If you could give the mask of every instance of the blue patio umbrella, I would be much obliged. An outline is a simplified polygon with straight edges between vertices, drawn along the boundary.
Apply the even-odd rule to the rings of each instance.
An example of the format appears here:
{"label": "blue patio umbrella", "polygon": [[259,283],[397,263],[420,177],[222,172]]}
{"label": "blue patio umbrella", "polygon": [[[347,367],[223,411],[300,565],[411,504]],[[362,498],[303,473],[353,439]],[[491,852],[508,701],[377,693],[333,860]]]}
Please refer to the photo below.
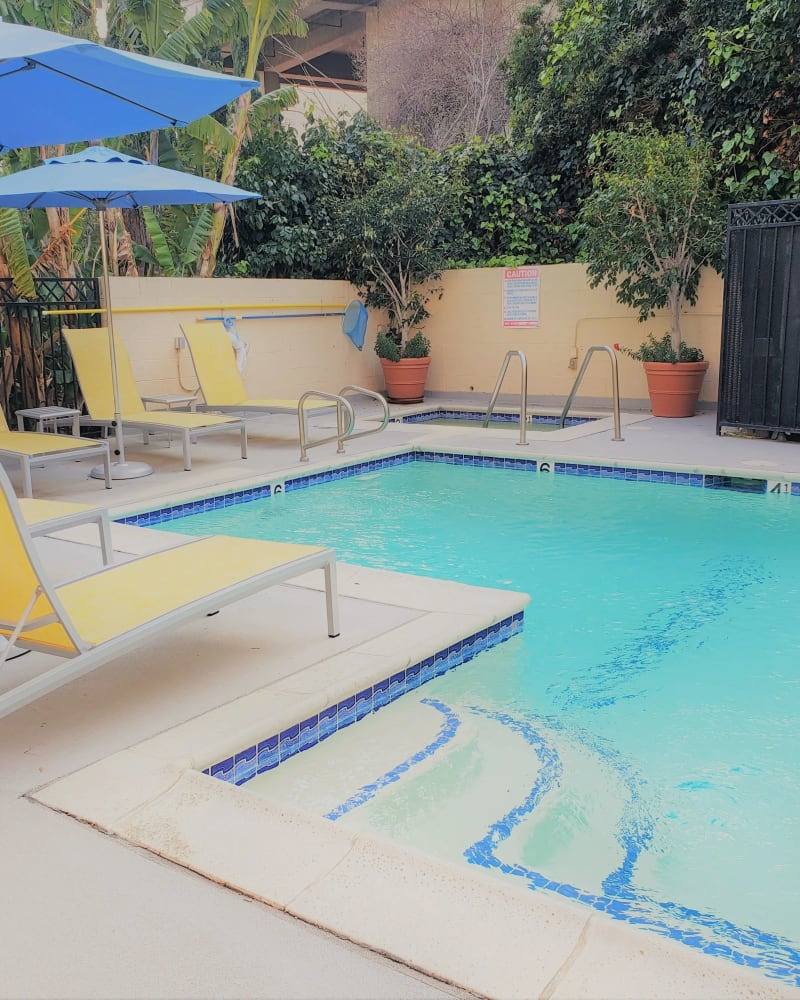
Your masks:
{"label": "blue patio umbrella", "polygon": [[112,477],[118,479],[134,478],[151,473],[153,469],[145,463],[133,463],[125,461],[110,295],[108,252],[105,237],[105,211],[109,208],[135,208],[143,206],[213,203],[229,203],[260,196],[256,193],[187,173],[156,166],[146,161],[103,146],[90,146],[78,153],[46,159],[43,165],[0,178],[0,207],[23,209],[60,207],[97,209],[100,219],[100,239],[103,273],[104,303],[109,339],[116,427],[118,459],[112,466]]}
{"label": "blue patio umbrella", "polygon": [[200,69],[122,51],[29,26],[0,22],[0,106],[4,109],[0,123],[0,151],[11,148],[86,141],[158,129],[167,126],[182,126],[216,109],[258,86],[256,81]]}

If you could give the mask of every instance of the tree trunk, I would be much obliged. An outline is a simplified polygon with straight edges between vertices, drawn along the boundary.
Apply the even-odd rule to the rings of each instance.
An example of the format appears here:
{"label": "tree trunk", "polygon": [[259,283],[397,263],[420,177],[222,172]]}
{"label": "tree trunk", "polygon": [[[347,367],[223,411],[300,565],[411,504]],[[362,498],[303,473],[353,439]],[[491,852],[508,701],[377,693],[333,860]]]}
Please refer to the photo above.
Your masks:
{"label": "tree trunk", "polygon": [[680,286],[677,282],[673,282],[670,287],[668,298],[668,305],[670,314],[671,328],[670,332],[672,347],[677,359],[679,353],[681,340],[680,321],[681,310],[683,298],[683,292]]}

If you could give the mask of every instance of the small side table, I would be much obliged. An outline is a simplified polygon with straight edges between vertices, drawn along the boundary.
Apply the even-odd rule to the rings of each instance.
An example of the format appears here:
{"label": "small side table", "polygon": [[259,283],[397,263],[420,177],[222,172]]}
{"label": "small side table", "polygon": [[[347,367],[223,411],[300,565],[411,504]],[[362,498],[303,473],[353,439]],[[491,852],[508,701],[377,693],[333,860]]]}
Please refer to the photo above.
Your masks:
{"label": "small side table", "polygon": [[159,395],[148,395],[140,397],[144,403],[155,403],[160,404],[171,410],[173,406],[187,406],[193,412],[196,401],[196,395],[180,394],[161,394]]}
{"label": "small side table", "polygon": [[16,410],[18,430],[22,431],[25,429],[24,418],[36,420],[36,428],[38,432],[55,431],[59,425],[69,421],[72,425],[72,432],[74,436],[80,436],[80,410],[55,406],[47,406]]}

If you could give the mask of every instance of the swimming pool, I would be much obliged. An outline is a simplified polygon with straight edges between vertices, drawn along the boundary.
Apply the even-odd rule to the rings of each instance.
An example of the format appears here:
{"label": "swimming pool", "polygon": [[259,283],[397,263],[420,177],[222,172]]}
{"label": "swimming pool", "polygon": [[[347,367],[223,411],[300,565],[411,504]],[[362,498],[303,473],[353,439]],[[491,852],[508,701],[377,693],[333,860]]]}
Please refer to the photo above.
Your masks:
{"label": "swimming pool", "polygon": [[[432,682],[265,776],[272,791],[346,823],[360,823],[385,835],[403,827],[407,841],[448,857],[461,856],[507,879],[564,894],[617,916],[796,983],[798,974],[797,865],[795,859],[800,801],[796,776],[798,687],[794,662],[800,642],[796,620],[795,539],[800,511],[793,498],[561,476],[503,470],[412,463],[249,504],[169,523],[171,529],[278,537],[334,543],[341,559],[530,592],[533,597],[523,635]],[[442,813],[467,817],[467,823],[441,823]],[[478,794],[464,807],[468,786]],[[681,480],[701,486],[702,476]],[[387,727],[390,711],[401,721]]]}
{"label": "swimming pool", "polygon": [[[439,408],[405,415],[396,419],[399,423],[457,427],[462,426],[475,427],[483,422],[486,412],[462,409]],[[561,430],[559,415],[528,414],[527,427],[531,430],[544,432]],[[519,426],[519,412],[493,412],[490,418],[488,428],[507,428]],[[599,418],[593,417],[583,417],[569,416],[565,418],[564,427],[572,427],[594,422]]]}

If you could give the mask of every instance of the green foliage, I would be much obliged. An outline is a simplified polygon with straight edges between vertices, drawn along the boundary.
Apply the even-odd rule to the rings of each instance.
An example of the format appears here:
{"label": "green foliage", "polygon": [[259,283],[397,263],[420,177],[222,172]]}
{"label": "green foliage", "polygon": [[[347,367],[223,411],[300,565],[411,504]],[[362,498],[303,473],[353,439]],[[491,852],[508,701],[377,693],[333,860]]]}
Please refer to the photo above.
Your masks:
{"label": "green foliage", "polygon": [[748,0],[725,25],[709,25],[700,34],[700,51],[705,53],[708,63],[708,80],[717,96],[717,108],[706,115],[706,132],[720,151],[725,184],[734,202],[800,197],[800,75],[797,70],[796,50],[800,29],[800,7],[791,0]]}
{"label": "green foliage", "polygon": [[328,246],[324,234],[327,228],[327,214],[320,202],[328,183],[329,174],[325,161],[304,153],[295,131],[274,121],[255,129],[241,156],[237,173],[237,185],[261,192],[261,198],[245,201],[237,206],[235,237],[229,229],[222,244],[217,273],[257,277],[327,277]]}
{"label": "green foliage", "polygon": [[[351,126],[339,124],[337,173],[345,180],[337,192],[327,192],[323,202],[329,218],[328,244],[330,257],[340,276],[351,281],[359,290],[367,306],[388,309],[390,328],[398,333],[401,345],[406,343],[411,328],[428,318],[426,306],[432,296],[442,294],[436,283],[450,260],[459,235],[452,228],[460,191],[459,182],[443,170],[436,156],[407,137],[387,133],[362,116]],[[353,130],[360,130],[365,139],[354,151],[362,163],[348,155],[347,144]],[[312,140],[312,150],[327,158],[330,148]]]}
{"label": "green foliage", "polygon": [[455,223],[462,232],[463,246],[458,266],[519,266],[528,262],[551,263],[572,256],[571,240],[561,224],[553,179],[542,174],[526,146],[515,143],[507,136],[494,136],[486,140],[476,138],[467,143],[452,146],[441,153],[443,169],[460,178],[462,191]]}
{"label": "green foliage", "polygon": [[0,248],[7,260],[16,287],[21,295],[30,298],[35,298],[35,292],[33,276],[30,266],[25,238],[22,226],[20,212],[14,209],[0,208]]}
{"label": "green foliage", "polygon": [[401,348],[396,338],[390,332],[385,329],[379,329],[376,339],[375,350],[378,357],[389,361],[396,362],[401,359]]}
{"label": "green foliage", "polygon": [[708,144],[675,131],[662,136],[650,126],[631,127],[623,131],[607,133],[600,141],[606,157],[596,173],[594,191],[584,202],[579,215],[579,230],[588,262],[587,269],[591,285],[616,286],[617,300],[637,310],[641,321],[648,319],[658,308],[670,308],[672,346],[677,354],[680,343],[680,315],[684,300],[695,302],[701,267],[720,264],[726,219],[715,186],[714,160]]}
{"label": "green foliage", "polygon": [[636,349],[624,347],[619,348],[620,352],[640,362],[657,362],[674,364],[680,362],[700,362],[704,360],[703,352],[698,348],[687,346],[684,340],[680,342],[677,352],[674,347],[669,333],[664,334],[659,340],[651,332],[645,341]]}
{"label": "green foliage", "polygon": [[415,359],[424,358],[429,356],[431,347],[430,340],[423,335],[422,331],[418,331],[406,341],[403,351],[403,357]]}
{"label": "green foliage", "polygon": [[677,129],[691,115],[697,132],[712,145],[719,174],[731,200],[751,201],[800,197],[800,75],[797,71],[796,49],[800,23],[800,6],[792,0],[618,0],[564,0],[554,20],[549,5],[542,0],[524,12],[506,65],[514,139],[531,146],[539,171],[554,178],[563,221],[569,226],[581,201],[592,187],[591,138],[596,133],[622,128],[632,122],[647,122],[663,133]]}
{"label": "green foliage", "polygon": [[137,261],[156,265],[163,274],[171,276],[190,276],[197,273],[200,256],[211,229],[212,209],[209,204],[195,208],[184,206],[161,209],[160,214],[145,205],[142,211],[152,249],[138,244],[133,248]]}
{"label": "green foliage", "polygon": [[414,359],[429,357],[431,347],[430,340],[424,336],[421,330],[416,332],[413,336],[408,338],[405,344],[401,349],[397,331],[383,328],[378,331],[375,347],[375,351],[379,358],[394,362],[400,361],[401,358]]}

